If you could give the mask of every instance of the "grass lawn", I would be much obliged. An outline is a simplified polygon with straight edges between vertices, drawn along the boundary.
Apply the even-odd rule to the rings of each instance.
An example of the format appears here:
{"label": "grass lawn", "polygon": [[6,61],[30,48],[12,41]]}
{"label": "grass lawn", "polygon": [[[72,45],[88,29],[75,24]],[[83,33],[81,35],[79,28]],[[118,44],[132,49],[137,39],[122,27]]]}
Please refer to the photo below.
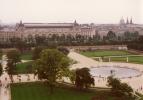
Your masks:
{"label": "grass lawn", "polygon": [[111,50],[109,52],[108,50],[104,51],[105,50],[99,50],[95,51],[90,51],[80,52],[81,54],[89,57],[97,57],[110,56],[117,56],[126,55],[130,55],[133,53],[130,53],[127,51]]}
{"label": "grass lawn", "polygon": [[21,57],[22,60],[32,60],[32,54],[30,53],[25,53],[27,54],[22,54]]}
{"label": "grass lawn", "polygon": [[[11,87],[11,96],[12,100],[131,100],[124,97],[117,97],[110,95],[112,94],[107,91],[108,90],[97,91],[92,92],[90,91],[80,91],[72,88],[66,87],[67,88],[63,87],[65,88],[62,87],[54,88],[54,92],[53,94],[49,94],[49,88],[46,86],[42,84],[44,83],[19,83],[15,84],[12,84]],[[96,99],[91,99],[94,97]],[[102,99],[99,99],[100,98]]]}
{"label": "grass lawn", "polygon": [[[116,51],[118,50],[107,51],[99,50],[101,51],[97,50],[99,51],[89,51],[81,52],[81,54],[86,56],[89,57],[97,57],[112,56],[116,56],[129,55],[135,55],[126,51]],[[143,64],[143,57],[139,57],[135,56],[136,57],[129,57],[128,61],[129,59],[129,63],[132,63]],[[111,61],[116,62],[126,62],[126,57],[112,57],[111,60]],[[108,62],[110,60],[107,58],[103,58],[104,63],[105,62]],[[94,59],[98,61],[98,58]]]}
{"label": "grass lawn", "polygon": [[143,57],[129,57],[129,62],[134,63],[143,64]]}
{"label": "grass lawn", "polygon": [[31,65],[32,65],[32,61],[29,62],[19,63],[16,65],[16,73],[20,73],[18,74],[23,73],[23,74],[26,73],[31,73],[33,69]]}
{"label": "grass lawn", "polygon": [[126,57],[113,57],[112,56],[111,61],[120,62],[126,62],[127,58],[126,60]]}

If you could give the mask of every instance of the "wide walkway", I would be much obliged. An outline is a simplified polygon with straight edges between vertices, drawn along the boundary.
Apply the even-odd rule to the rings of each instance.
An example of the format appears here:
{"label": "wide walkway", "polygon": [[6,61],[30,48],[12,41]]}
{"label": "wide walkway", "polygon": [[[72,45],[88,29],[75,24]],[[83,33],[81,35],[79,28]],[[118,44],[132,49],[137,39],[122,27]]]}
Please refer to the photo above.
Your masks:
{"label": "wide walkway", "polygon": [[10,82],[9,77],[5,70],[7,62],[6,60],[6,56],[3,56],[2,59],[2,66],[4,71],[1,77],[0,78],[1,82],[0,91],[0,100],[10,100],[11,98],[11,97],[10,94],[11,96],[9,84]]}

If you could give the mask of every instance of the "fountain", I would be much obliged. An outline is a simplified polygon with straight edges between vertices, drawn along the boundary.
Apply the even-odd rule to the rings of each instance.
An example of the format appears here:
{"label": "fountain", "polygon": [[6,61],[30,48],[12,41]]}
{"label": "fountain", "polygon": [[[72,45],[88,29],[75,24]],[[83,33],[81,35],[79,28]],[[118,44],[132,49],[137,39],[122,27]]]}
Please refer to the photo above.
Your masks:
{"label": "fountain", "polygon": [[127,78],[132,77],[139,76],[143,73],[138,70],[125,67],[115,66],[100,66],[98,67],[94,67],[90,68],[90,72],[92,76],[96,77],[100,77],[98,76],[107,78],[109,76],[113,76],[117,78]]}

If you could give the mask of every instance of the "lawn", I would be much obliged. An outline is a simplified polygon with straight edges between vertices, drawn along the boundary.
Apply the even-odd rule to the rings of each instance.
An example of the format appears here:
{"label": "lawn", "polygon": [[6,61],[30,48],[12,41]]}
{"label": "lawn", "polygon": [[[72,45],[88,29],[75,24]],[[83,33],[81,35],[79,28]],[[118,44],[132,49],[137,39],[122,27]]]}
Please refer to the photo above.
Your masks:
{"label": "lawn", "polygon": [[21,57],[22,60],[32,60],[32,54],[30,53],[24,53],[26,54],[22,54]]}
{"label": "lawn", "polygon": [[23,73],[23,74],[26,73],[31,73],[33,71],[32,62],[34,61],[29,61],[31,62],[18,63],[16,66],[16,73],[20,74]]}
{"label": "lawn", "polygon": [[143,64],[143,57],[129,57],[129,62],[134,63]]}
{"label": "lawn", "polygon": [[[143,64],[143,57],[137,56],[139,57],[136,56],[134,57],[130,57],[128,58],[128,62],[131,63]],[[125,57],[113,57],[112,56],[111,61],[116,62],[126,62],[127,58]],[[104,58],[103,61],[108,62],[110,60],[108,58]]]}
{"label": "lawn", "polygon": [[81,54],[89,57],[98,57],[111,56],[119,56],[126,55],[130,55],[133,53],[130,53],[127,51],[111,50],[109,51],[105,50],[107,51],[102,50],[99,50],[95,51],[90,51],[80,52]]}
{"label": "lawn", "polygon": [[[54,92],[53,94],[49,94],[49,88],[42,83],[37,83],[37,82],[35,83],[22,83],[12,84],[11,87],[11,96],[12,100],[127,100],[127,98],[123,97],[117,97],[113,96],[109,93],[110,92],[106,90],[98,91],[80,91],[73,88],[58,87],[54,88]],[[100,99],[92,99],[93,97],[96,98],[102,98]],[[129,98],[128,100],[130,100]]]}
{"label": "lawn", "polygon": [[[102,59],[104,60],[102,61],[107,62],[109,61],[108,56],[118,56],[131,55],[135,55],[126,51],[116,51],[118,50],[107,51],[99,50],[101,51],[97,50],[99,51],[91,51],[81,52],[81,54],[86,56],[89,57],[106,57]],[[143,64],[143,57],[141,57],[137,56],[139,57],[135,56],[133,57],[129,57],[128,61],[129,59],[129,63],[132,63]],[[111,59],[110,60],[114,62],[126,62],[126,57],[111,57]],[[93,58],[98,61],[100,59],[97,58]]]}

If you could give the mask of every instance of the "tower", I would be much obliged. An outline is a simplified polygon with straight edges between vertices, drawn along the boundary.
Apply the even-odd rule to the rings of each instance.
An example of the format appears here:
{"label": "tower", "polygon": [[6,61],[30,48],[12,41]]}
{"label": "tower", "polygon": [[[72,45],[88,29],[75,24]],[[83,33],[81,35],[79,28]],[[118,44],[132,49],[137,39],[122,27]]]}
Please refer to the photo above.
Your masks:
{"label": "tower", "polygon": [[133,24],[132,17],[130,20],[130,24]]}
{"label": "tower", "polygon": [[129,24],[129,21],[127,17],[126,25],[127,24]]}
{"label": "tower", "polygon": [[74,22],[74,26],[78,26],[78,24],[76,20]]}

